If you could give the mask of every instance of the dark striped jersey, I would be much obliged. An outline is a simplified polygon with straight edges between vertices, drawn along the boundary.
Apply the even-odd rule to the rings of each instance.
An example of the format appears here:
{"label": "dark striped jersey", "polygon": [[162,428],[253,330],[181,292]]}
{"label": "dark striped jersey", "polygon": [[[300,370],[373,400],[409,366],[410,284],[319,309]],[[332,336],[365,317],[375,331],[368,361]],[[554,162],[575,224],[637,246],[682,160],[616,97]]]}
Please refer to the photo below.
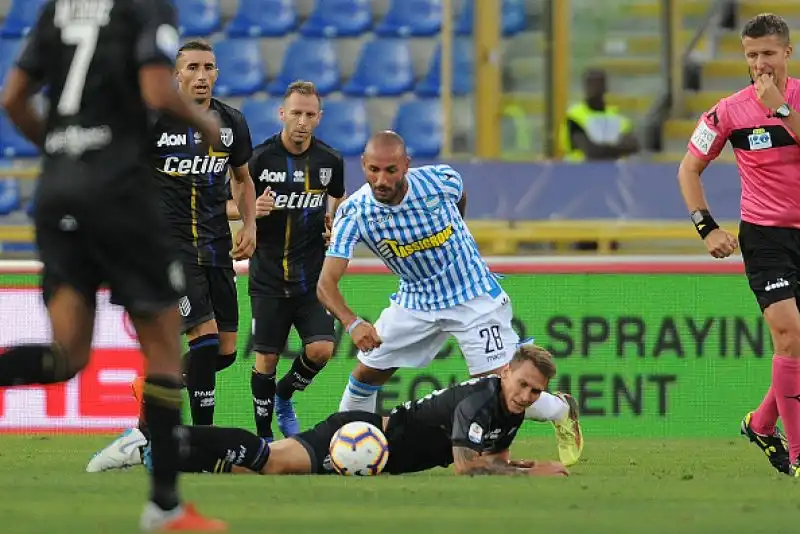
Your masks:
{"label": "dark striped jersey", "polygon": [[197,131],[165,113],[156,117],[152,135],[152,162],[163,208],[170,226],[173,239],[183,261],[208,266],[230,266],[232,242],[225,204],[230,196],[228,167],[239,167],[246,164],[252,153],[252,146],[248,125],[241,112],[213,98],[209,109],[219,115],[221,124],[221,144],[217,147],[210,146]]}
{"label": "dark striped jersey", "polygon": [[[38,85],[45,86],[50,100],[46,120],[46,133],[39,193],[65,195],[97,203],[109,198],[149,194],[153,184],[141,182],[141,172],[146,169],[149,139],[147,112],[138,81],[139,69],[150,64],[172,68],[179,41],[174,10],[168,0],[53,0],[45,3],[16,64]],[[65,172],[65,168],[81,167],[80,173]]]}
{"label": "dark striped jersey", "polygon": [[425,470],[438,466],[445,467],[453,463],[453,446],[465,447],[481,453],[499,453],[509,448],[524,420],[524,413],[516,414],[509,413],[502,398],[501,380],[497,375],[474,379],[433,392],[419,400],[409,401],[393,409],[386,430],[386,435],[391,451],[385,471],[392,473],[407,473]]}
{"label": "dark striped jersey", "polygon": [[264,296],[296,296],[315,291],[325,254],[324,225],[328,197],[341,198],[345,192],[343,159],[338,152],[320,140],[313,137],[309,149],[300,155],[290,154],[277,134],[255,148],[249,166],[258,197],[269,187],[274,193],[275,207],[271,213],[257,220],[257,248],[250,262],[249,282],[250,294]]}

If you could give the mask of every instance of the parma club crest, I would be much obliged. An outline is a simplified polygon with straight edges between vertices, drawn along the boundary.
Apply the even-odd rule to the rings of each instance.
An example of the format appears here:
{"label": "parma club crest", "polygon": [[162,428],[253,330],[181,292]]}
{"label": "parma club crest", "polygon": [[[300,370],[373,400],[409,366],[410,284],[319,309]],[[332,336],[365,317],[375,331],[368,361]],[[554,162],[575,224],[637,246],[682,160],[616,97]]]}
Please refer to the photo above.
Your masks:
{"label": "parma club crest", "polygon": [[332,168],[320,168],[319,173],[319,179],[322,186],[326,186],[329,184],[332,177]]}
{"label": "parma club crest", "polygon": [[223,145],[227,147],[231,147],[233,143],[234,139],[233,132],[231,128],[220,128],[220,135]]}

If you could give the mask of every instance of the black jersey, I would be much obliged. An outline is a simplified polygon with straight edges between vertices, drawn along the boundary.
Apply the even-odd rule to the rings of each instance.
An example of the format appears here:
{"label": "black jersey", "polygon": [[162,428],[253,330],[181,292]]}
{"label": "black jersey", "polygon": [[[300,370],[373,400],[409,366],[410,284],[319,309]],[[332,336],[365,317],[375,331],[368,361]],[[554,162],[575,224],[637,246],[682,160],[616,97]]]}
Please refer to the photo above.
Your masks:
{"label": "black jersey", "polygon": [[[109,197],[149,188],[150,184],[140,184],[141,176],[137,171],[146,165],[149,136],[147,110],[142,98],[138,78],[140,67],[152,64],[173,65],[179,42],[174,10],[168,0],[51,0],[45,4],[18,61],[18,67],[46,89],[50,104],[46,120],[46,133],[39,196],[64,195],[96,204]],[[84,170],[79,173],[63,172],[64,167],[72,168],[77,166]]]}
{"label": "black jersey", "polygon": [[500,377],[490,376],[470,380],[432,393],[416,401],[410,401],[392,410],[386,431],[391,453],[385,470],[390,473],[405,473],[421,471],[438,466],[445,467],[453,463],[452,447],[456,446],[469,448],[481,453],[497,453],[509,448],[524,420],[524,413],[512,414],[507,411],[501,396]]}
{"label": "black jersey", "polygon": [[270,215],[257,219],[257,247],[250,263],[249,286],[251,295],[270,296],[296,296],[315,291],[317,280],[325,257],[324,223],[327,206],[327,195],[340,199],[345,193],[343,159],[338,152],[317,138],[312,137],[309,149],[301,155],[291,154],[283,145],[279,133],[255,148],[249,165],[258,197],[269,187],[274,191],[275,206]]}
{"label": "black jersey", "polygon": [[156,118],[152,134],[152,160],[163,209],[171,229],[171,233],[183,261],[206,266],[229,266],[233,263],[230,254],[232,246],[230,229],[226,213],[226,203],[230,196],[228,177],[229,166],[238,167],[246,164],[252,153],[251,138],[246,120],[241,112],[213,98],[209,109],[220,117],[221,145],[213,147],[203,140],[201,134],[184,123],[168,115],[161,115]]}

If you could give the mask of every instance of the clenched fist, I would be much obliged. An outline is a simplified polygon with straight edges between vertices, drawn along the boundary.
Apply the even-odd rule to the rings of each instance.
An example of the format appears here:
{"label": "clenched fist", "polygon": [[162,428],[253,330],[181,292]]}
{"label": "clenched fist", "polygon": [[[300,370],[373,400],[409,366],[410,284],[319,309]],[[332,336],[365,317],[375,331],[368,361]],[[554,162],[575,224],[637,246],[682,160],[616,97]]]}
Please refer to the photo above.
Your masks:
{"label": "clenched fist", "polygon": [[708,252],[715,258],[725,258],[731,255],[738,247],[738,239],[730,233],[720,228],[718,228],[711,231],[704,239]]}

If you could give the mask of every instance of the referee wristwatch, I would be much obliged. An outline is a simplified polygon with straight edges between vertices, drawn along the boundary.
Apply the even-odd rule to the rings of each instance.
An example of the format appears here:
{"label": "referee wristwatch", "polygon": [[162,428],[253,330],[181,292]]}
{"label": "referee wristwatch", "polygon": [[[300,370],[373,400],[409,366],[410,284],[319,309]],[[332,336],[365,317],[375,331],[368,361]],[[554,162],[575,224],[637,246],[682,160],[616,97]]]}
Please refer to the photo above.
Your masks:
{"label": "referee wristwatch", "polygon": [[777,108],[774,114],[776,117],[783,118],[787,118],[789,117],[791,112],[791,108],[785,103],[784,103],[779,107]]}

